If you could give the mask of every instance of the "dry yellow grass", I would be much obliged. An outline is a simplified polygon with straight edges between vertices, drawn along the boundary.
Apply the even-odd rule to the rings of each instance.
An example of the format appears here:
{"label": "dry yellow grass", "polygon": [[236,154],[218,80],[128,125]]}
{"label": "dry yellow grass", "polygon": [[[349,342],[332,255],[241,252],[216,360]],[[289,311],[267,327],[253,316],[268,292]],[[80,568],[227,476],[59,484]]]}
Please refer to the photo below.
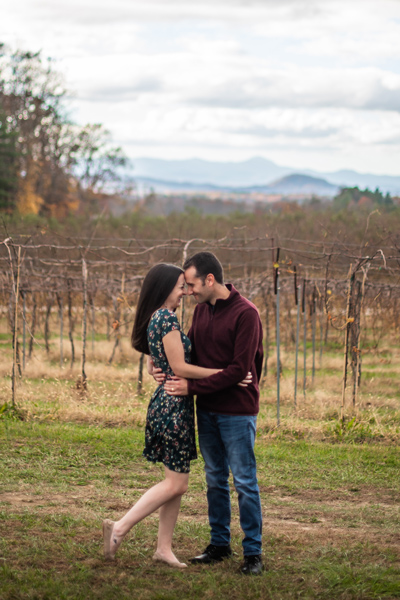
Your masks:
{"label": "dry yellow grass", "polygon": [[[75,364],[70,368],[71,350],[68,338],[63,340],[63,367],[60,367],[60,339],[55,337],[51,339],[50,352],[46,353],[43,341],[35,345],[32,358],[28,360],[22,378],[17,380],[16,400],[26,419],[56,420],[98,424],[105,426],[144,424],[148,401],[156,385],[144,368],[143,392],[138,395],[137,384],[139,354],[130,347],[128,336],[124,335],[116,349],[112,363],[108,364],[116,339],[96,341],[93,350],[91,340],[88,341],[86,355],[87,392],[83,393],[78,384],[81,371],[82,344],[78,339],[75,343]],[[318,352],[315,360],[316,368],[314,383],[311,377],[312,360],[311,351],[307,359],[307,383],[305,395],[303,391],[303,355],[299,353],[297,402],[294,406],[294,353],[283,348],[281,353],[282,373],[280,384],[280,428],[277,427],[276,386],[276,355],[270,352],[267,377],[263,381],[258,425],[260,434],[306,436],[323,438],[336,428],[341,411],[343,362],[342,350],[324,350],[321,365]],[[349,374],[345,412],[348,421],[355,416],[355,428],[362,429],[365,438],[395,440],[400,437],[400,394],[398,382],[400,378],[400,349],[393,339],[378,351],[364,352],[362,365],[363,375],[356,406],[352,407],[351,370]],[[2,335],[3,341],[0,345],[0,393],[3,401],[11,401],[10,379],[12,363],[11,345]]]}

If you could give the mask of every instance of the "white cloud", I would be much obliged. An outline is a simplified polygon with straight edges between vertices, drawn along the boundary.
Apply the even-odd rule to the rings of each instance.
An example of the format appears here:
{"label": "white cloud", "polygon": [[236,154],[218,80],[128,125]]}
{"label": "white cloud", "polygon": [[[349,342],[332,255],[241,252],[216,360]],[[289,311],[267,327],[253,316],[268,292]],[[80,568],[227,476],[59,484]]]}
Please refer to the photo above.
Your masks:
{"label": "white cloud", "polygon": [[345,107],[359,109],[398,110],[400,106],[400,75],[382,72],[376,69],[362,69],[332,70],[309,69],[287,69],[283,71],[263,69],[246,72],[239,76],[228,78],[215,87],[203,91],[190,100],[195,104],[205,104],[219,106],[257,108],[266,106],[305,107]]}
{"label": "white cloud", "polygon": [[102,122],[113,133],[116,143],[124,145],[132,156],[141,155],[186,157],[190,156],[241,159],[260,154],[293,166],[331,168],[369,166],[373,169],[400,174],[400,164],[395,155],[400,149],[400,1],[392,0],[202,0],[116,0],[112,3],[95,0],[46,1],[42,0],[15,0],[3,13],[0,22],[0,40],[32,50],[42,49],[45,56],[55,57],[75,97],[73,104],[75,117],[81,122]]}

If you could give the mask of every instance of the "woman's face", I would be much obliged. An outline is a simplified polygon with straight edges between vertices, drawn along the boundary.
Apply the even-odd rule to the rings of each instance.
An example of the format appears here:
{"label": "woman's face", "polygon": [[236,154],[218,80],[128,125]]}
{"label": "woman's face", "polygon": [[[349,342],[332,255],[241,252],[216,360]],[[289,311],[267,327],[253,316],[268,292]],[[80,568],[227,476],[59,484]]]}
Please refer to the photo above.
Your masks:
{"label": "woman's face", "polygon": [[185,283],[184,274],[182,273],[179,277],[176,284],[174,288],[168,297],[165,302],[165,307],[171,310],[175,310],[179,305],[182,297],[186,294],[185,287]]}

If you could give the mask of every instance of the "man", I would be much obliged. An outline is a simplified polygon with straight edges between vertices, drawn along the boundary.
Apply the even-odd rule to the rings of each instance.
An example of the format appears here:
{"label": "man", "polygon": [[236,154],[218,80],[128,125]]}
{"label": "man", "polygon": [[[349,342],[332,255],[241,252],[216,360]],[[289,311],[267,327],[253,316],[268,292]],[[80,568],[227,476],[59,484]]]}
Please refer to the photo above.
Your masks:
{"label": "man", "polygon": [[[188,380],[177,378],[164,382],[167,393],[179,396],[189,394],[197,395],[197,418],[200,449],[205,462],[209,521],[211,529],[211,543],[202,554],[193,558],[190,562],[207,564],[220,561],[231,555],[230,540],[230,523],[231,517],[230,492],[228,480],[230,467],[239,501],[240,524],[245,535],[243,541],[244,562],[241,568],[241,573],[259,575],[263,569],[261,552],[262,517],[254,451],[256,420],[259,409],[259,386],[263,355],[261,322],[256,307],[246,299],[231,285],[224,285],[222,265],[211,252],[199,252],[186,261],[183,267],[189,295],[193,295],[197,303],[188,335],[192,344],[192,360],[194,364],[214,368],[222,368],[221,372],[204,379]],[[237,385],[244,380],[250,370],[253,382],[246,386]]]}

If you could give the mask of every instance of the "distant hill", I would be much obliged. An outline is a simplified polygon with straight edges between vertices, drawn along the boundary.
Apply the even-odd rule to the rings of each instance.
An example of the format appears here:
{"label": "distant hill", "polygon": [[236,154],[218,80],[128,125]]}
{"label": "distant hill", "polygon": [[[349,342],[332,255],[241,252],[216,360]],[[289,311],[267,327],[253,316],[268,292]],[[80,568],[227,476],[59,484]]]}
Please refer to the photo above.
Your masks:
{"label": "distant hill", "polygon": [[136,185],[140,192],[144,191],[148,192],[152,190],[158,193],[181,192],[197,192],[220,191],[224,191],[228,188],[206,183],[196,183],[185,181],[179,181],[167,180],[138,176],[140,177],[134,178]]}
{"label": "distant hill", "polygon": [[176,160],[167,160],[148,158],[140,158],[132,159],[134,167],[134,176],[167,181],[173,181],[177,183],[189,182],[193,184],[206,184],[224,187],[247,186],[266,183],[292,173],[293,169],[277,165],[271,161],[260,157],[256,157],[242,162],[215,162],[198,159]]}
{"label": "distant hill", "polygon": [[161,194],[167,194],[171,192],[182,193],[192,193],[219,192],[224,195],[229,193],[242,195],[258,193],[268,195],[315,195],[325,197],[332,197],[337,194],[339,187],[331,184],[320,178],[315,178],[308,175],[294,174],[279,179],[268,185],[241,187],[218,186],[207,183],[198,183],[170,181],[143,177],[138,177],[135,182],[139,192],[143,194],[152,191]]}
{"label": "distant hill", "polygon": [[[183,189],[201,190],[242,188],[274,186],[287,176],[308,176],[317,180],[323,180],[326,184],[341,187],[352,187],[357,186],[363,189],[367,187],[374,191],[377,187],[384,193],[388,192],[393,195],[400,195],[400,176],[378,175],[367,173],[360,173],[350,170],[342,170],[334,172],[321,172],[305,169],[301,171],[290,167],[277,165],[272,161],[259,157],[255,157],[248,160],[239,162],[215,162],[198,159],[176,160],[167,160],[148,158],[140,158],[132,159],[134,167],[133,179],[142,185],[164,185],[164,190]],[[291,193],[303,193],[300,189],[306,185],[304,180],[294,179]],[[290,193],[286,191],[278,193]]]}
{"label": "distant hill", "polygon": [[[378,175],[367,173],[360,173],[350,170],[341,170],[335,172],[319,173],[319,176],[321,176],[330,182],[339,186],[340,187],[358,187],[363,190],[367,188],[373,191],[378,187],[382,193],[388,192],[394,196],[400,196],[400,176]],[[317,174],[313,171],[305,171],[303,172],[314,176]]]}
{"label": "distant hill", "polygon": [[339,187],[330,183],[323,179],[300,174],[293,174],[282,178],[266,186],[253,186],[244,189],[249,191],[270,194],[307,195],[327,196],[332,197],[338,193]]}

